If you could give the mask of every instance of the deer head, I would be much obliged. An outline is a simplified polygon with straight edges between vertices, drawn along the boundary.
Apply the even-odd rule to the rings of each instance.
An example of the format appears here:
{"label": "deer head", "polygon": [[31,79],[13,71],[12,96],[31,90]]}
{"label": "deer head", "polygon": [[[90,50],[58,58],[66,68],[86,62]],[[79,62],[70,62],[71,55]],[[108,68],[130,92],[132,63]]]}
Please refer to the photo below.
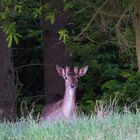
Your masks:
{"label": "deer head", "polygon": [[83,67],[78,70],[78,67],[74,67],[74,71],[73,72],[69,69],[71,68],[67,66],[66,67],[65,69],[57,65],[56,64],[56,69],[59,75],[63,77],[65,81],[65,84],[66,88],[70,89],[71,90],[76,90],[78,82],[78,79],[86,74],[86,73],[88,69],[88,65],[87,65]]}

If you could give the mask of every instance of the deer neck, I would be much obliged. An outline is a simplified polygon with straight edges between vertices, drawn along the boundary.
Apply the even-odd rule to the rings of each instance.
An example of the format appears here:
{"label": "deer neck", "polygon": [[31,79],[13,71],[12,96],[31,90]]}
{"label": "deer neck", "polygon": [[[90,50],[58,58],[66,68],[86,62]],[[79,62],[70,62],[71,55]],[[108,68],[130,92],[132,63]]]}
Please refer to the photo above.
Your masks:
{"label": "deer neck", "polygon": [[65,116],[68,117],[72,114],[75,109],[75,105],[76,95],[76,89],[67,88],[66,86],[66,88],[63,102],[63,111]]}

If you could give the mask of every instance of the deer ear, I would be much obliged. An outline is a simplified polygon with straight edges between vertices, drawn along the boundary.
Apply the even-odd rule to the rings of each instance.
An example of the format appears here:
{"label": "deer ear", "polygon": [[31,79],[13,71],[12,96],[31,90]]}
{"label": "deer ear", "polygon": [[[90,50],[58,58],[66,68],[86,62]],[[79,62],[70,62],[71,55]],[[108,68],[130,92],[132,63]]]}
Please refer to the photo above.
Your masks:
{"label": "deer ear", "polygon": [[78,67],[74,67],[74,73],[77,74],[78,74]]}
{"label": "deer ear", "polygon": [[79,70],[79,77],[81,77],[85,75],[88,69],[88,65],[87,65],[83,67]]}
{"label": "deer ear", "polygon": [[65,70],[63,68],[58,65],[56,65],[56,69],[58,73],[60,76],[64,76],[65,74]]}

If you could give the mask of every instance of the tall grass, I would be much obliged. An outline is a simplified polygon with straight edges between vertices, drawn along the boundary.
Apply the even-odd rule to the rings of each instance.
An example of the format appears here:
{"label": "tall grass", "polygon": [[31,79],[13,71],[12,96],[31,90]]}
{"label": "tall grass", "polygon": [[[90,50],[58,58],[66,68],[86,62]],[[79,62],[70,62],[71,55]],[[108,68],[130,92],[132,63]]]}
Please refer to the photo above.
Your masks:
{"label": "tall grass", "polygon": [[25,119],[23,118],[15,123],[5,122],[0,123],[0,140],[139,140],[140,138],[140,113],[133,114],[129,113],[121,114],[116,113],[112,113],[102,118],[93,116],[88,117],[84,116],[82,116],[76,120],[70,122],[66,121],[62,121],[55,123],[45,122],[38,122],[34,120],[29,119]]}

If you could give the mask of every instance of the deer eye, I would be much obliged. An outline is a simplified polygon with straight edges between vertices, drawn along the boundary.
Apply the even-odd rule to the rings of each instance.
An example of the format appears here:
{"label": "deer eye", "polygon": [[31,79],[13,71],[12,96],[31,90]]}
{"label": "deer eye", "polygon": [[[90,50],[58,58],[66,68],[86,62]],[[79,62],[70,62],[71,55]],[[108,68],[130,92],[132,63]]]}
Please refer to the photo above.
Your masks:
{"label": "deer eye", "polygon": [[67,80],[67,77],[65,77],[65,80]]}
{"label": "deer eye", "polygon": [[63,77],[65,81],[66,79],[67,81],[67,77],[66,76]]}

